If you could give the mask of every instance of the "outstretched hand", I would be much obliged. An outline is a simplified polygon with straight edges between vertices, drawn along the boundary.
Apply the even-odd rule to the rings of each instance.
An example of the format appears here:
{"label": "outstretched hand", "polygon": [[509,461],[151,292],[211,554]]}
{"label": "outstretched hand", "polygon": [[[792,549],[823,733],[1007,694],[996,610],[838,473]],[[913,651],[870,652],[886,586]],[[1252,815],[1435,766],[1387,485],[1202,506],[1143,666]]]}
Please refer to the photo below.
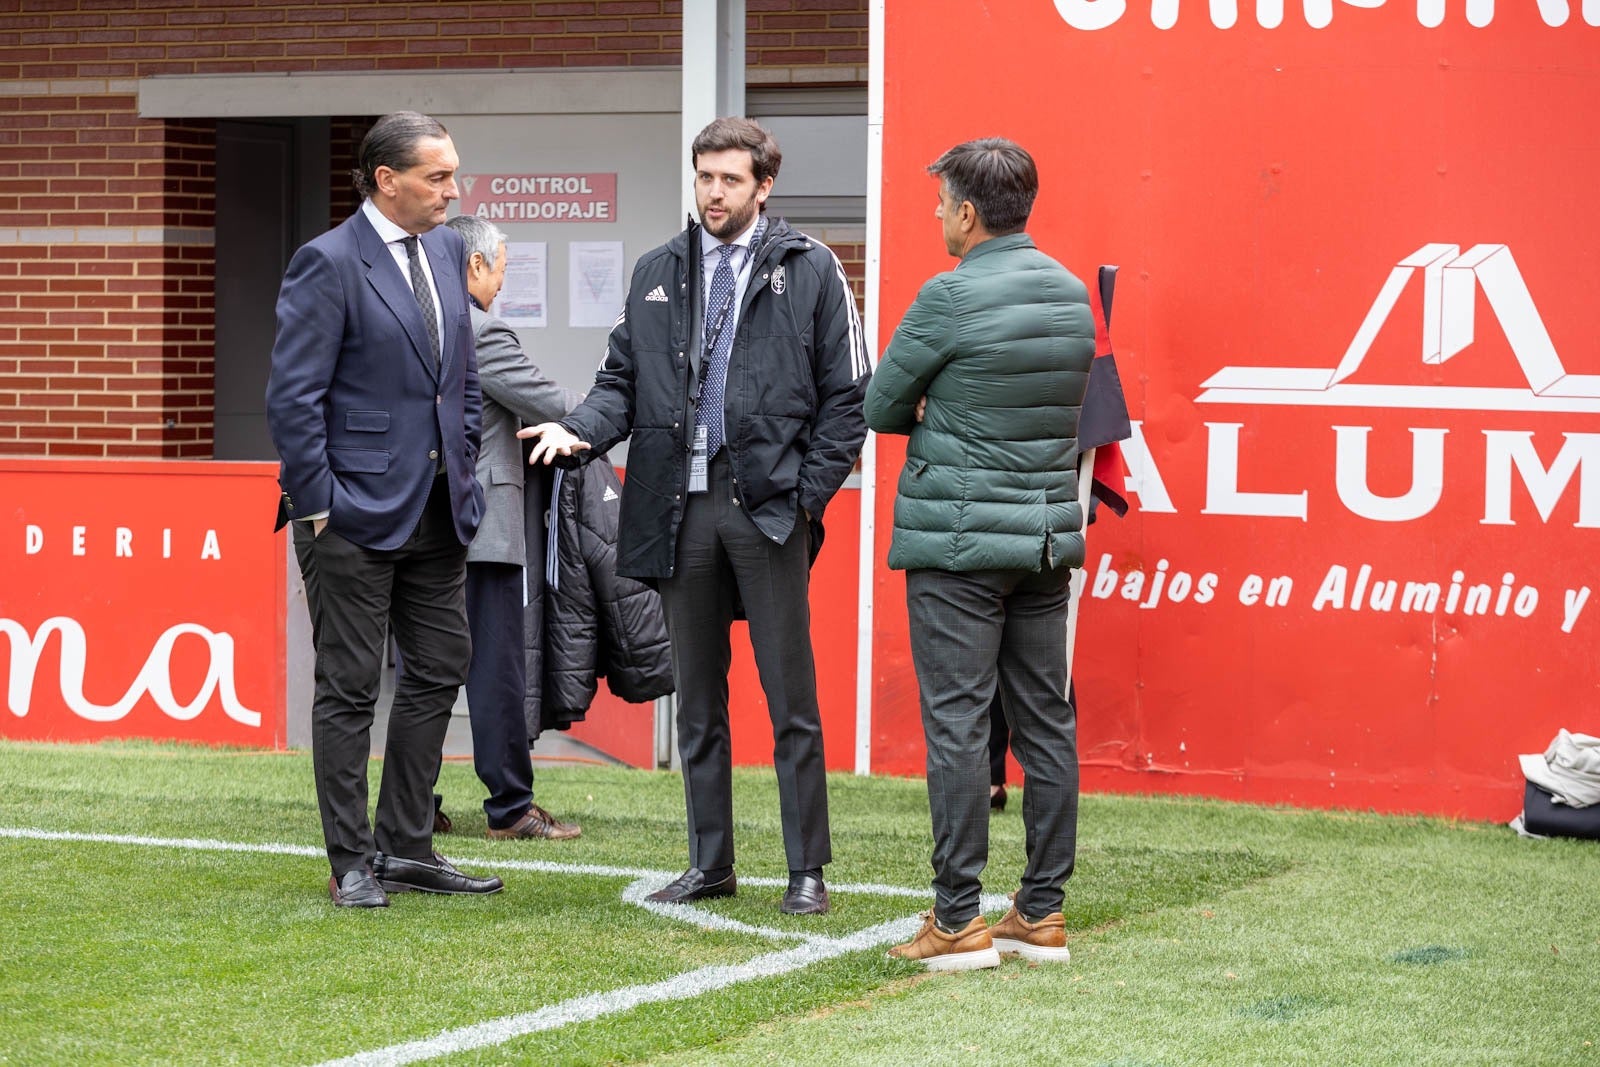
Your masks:
{"label": "outstretched hand", "polygon": [[519,439],[538,438],[538,442],[533,448],[529,457],[530,466],[539,463],[550,464],[556,455],[570,456],[579,451],[589,450],[590,443],[579,439],[558,423],[548,422],[518,430],[517,435]]}

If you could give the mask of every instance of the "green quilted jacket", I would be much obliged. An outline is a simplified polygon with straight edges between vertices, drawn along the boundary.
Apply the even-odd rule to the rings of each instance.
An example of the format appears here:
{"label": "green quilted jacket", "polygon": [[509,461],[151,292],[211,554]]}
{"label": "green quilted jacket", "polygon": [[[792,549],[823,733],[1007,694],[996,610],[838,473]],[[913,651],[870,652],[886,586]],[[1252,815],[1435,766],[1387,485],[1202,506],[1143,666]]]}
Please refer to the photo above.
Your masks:
{"label": "green quilted jacket", "polygon": [[[907,458],[899,480],[889,564],[895,569],[1036,570],[1083,563],[1083,514],[1078,502],[1077,424],[1095,348],[1093,320],[1085,287],[1074,275],[1037,249],[1026,233],[991,238],[970,251],[955,268],[926,282],[897,329],[872,378],[865,400],[866,423],[877,432],[909,434]],[[926,395],[925,421],[916,422],[914,406]]]}

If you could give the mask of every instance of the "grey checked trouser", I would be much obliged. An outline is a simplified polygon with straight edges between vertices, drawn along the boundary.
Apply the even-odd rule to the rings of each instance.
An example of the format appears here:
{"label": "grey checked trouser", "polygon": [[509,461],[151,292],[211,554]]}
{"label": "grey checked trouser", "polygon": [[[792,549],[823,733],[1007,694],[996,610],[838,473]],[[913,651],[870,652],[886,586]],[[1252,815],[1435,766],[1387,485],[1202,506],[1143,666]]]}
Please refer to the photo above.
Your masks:
{"label": "grey checked trouser", "polygon": [[1066,625],[1070,593],[1070,569],[1041,572],[1007,570],[956,572],[927,569],[907,571],[907,597],[911,642],[927,745],[927,784],[932,818],[935,913],[941,923],[959,929],[979,913],[980,877],[988,862],[989,708],[998,684],[1014,751],[1024,771],[1023,814],[1027,859],[1016,901],[1018,909],[1033,920],[1062,909],[1063,885],[1074,867],[1079,782],[1074,708],[1068,697]]}

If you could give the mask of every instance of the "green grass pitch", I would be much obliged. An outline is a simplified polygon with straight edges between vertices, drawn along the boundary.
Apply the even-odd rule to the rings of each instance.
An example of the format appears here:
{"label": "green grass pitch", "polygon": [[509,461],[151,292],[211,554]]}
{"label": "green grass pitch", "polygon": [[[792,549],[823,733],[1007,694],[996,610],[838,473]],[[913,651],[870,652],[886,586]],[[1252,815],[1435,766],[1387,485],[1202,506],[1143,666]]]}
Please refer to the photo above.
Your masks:
{"label": "green grass pitch", "polygon": [[[1158,798],[1091,796],[1083,800],[1078,871],[1066,890],[1071,963],[1035,966],[1013,958],[994,971],[932,976],[883,954],[928,905],[930,829],[920,780],[832,777],[834,911],[820,919],[778,914],[784,869],[775,783],[769,770],[737,772],[738,897],[658,915],[634,901],[685,866],[682,779],[672,774],[581,766],[538,769],[539,802],[585,827],[573,843],[485,841],[480,788],[467,763],[447,763],[440,782],[457,829],[437,844],[466,868],[502,874],[507,891],[484,899],[398,896],[389,910],[351,913],[329,906],[308,757],[133,743],[72,747],[0,742],[0,1064],[168,1063],[735,1064],[1068,1064],[1098,1067],[1283,1064],[1600,1065],[1600,844],[1520,840],[1502,826]],[[994,817],[986,890],[996,919],[1024,861],[1017,803]]]}

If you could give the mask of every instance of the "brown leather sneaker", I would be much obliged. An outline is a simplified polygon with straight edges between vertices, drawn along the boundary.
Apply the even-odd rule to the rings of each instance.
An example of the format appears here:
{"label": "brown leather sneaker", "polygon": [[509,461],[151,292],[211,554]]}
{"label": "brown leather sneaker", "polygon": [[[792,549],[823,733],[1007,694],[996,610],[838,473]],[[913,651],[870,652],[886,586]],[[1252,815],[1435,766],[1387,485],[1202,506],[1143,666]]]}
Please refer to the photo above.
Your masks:
{"label": "brown leather sneaker", "polygon": [[888,956],[922,962],[930,970],[963,970],[998,967],[1001,959],[994,946],[986,923],[981,914],[959,931],[951,935],[938,928],[931,910],[923,915],[924,925],[911,942],[888,949]]}
{"label": "brown leather sneaker", "polygon": [[487,837],[491,839],[526,839],[541,838],[551,840],[563,840],[576,838],[581,835],[581,829],[577,824],[560,821],[535,803],[519,821],[509,827],[497,829],[492,827],[487,830]]}
{"label": "brown leather sneaker", "polygon": [[994,947],[1001,953],[1018,953],[1029,961],[1064,963],[1070,961],[1070,951],[1066,945],[1063,913],[1056,912],[1046,916],[1036,922],[1029,922],[1014,905],[991,930]]}

